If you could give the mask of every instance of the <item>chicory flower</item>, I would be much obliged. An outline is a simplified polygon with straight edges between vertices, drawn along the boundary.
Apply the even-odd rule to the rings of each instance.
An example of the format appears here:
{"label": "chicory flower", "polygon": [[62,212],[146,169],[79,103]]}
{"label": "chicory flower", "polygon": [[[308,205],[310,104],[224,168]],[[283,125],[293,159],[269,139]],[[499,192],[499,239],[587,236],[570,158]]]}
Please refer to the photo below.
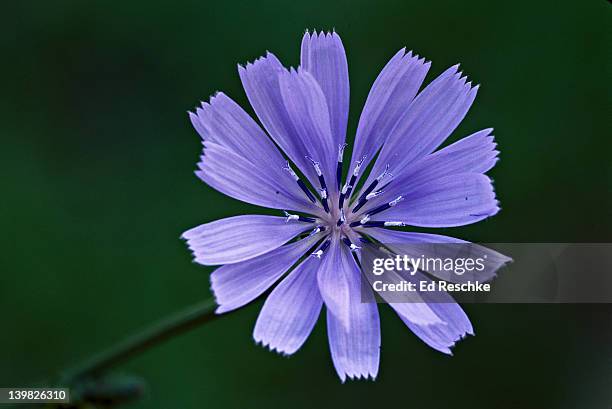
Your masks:
{"label": "chicory flower", "polygon": [[[447,69],[419,92],[431,63],[401,48],[382,70],[371,89],[360,117],[350,159],[346,153],[346,132],[349,107],[349,79],[346,55],[340,37],[334,33],[306,33],[302,40],[300,66],[296,69],[286,69],[272,52],[238,69],[245,92],[263,128],[229,97],[220,91],[189,115],[205,146],[196,173],[206,184],[235,199],[285,212],[284,216],[242,215],[200,225],[183,234],[198,264],[223,265],[212,272],[211,284],[221,314],[251,302],[279,281],[266,300],[255,325],[254,338],[259,343],[282,354],[293,354],[304,344],[325,305],[330,351],[335,368],[342,381],[348,378],[377,377],[380,347],[380,324],[376,302],[362,302],[361,272],[357,262],[362,241],[372,239],[385,243],[465,243],[452,237],[388,229],[401,226],[446,227],[467,225],[495,215],[499,210],[491,179],[484,174],[496,164],[498,152],[490,129],[481,130],[444,148],[438,149],[463,119],[476,97],[478,86],[472,86],[455,65]],[[454,343],[473,331],[469,319],[456,302],[437,303],[391,304],[400,317],[417,336],[434,349],[450,354]],[[343,179],[343,168],[348,167],[348,174]]]}

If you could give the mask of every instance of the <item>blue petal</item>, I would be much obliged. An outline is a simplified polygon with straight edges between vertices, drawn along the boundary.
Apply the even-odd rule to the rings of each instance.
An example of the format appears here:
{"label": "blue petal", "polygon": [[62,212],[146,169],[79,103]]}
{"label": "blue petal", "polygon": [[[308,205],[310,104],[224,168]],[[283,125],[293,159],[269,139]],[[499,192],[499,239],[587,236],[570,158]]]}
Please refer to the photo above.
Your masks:
{"label": "blue petal", "polygon": [[204,224],[186,231],[182,236],[187,242],[195,257],[195,261],[204,265],[217,265],[244,261],[271,251],[279,247],[300,233],[312,228],[313,224],[296,221],[286,222],[285,218],[281,217],[257,215],[245,215],[227,218]]}

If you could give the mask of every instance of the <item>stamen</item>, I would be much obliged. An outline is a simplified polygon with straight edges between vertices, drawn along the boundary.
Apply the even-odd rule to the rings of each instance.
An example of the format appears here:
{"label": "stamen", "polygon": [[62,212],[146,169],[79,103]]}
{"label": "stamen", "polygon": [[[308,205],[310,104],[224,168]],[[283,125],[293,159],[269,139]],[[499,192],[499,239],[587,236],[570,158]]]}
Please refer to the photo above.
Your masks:
{"label": "stamen", "polygon": [[330,239],[329,239],[325,241],[318,250],[312,253],[312,257],[313,256],[320,259],[321,257],[328,248],[329,248],[331,241]]}
{"label": "stamen", "polygon": [[284,213],[286,217],[286,222],[292,221],[295,220],[299,220],[299,216],[297,215],[289,214],[288,212],[284,211]]}
{"label": "stamen", "polygon": [[384,222],[384,226],[387,227],[403,227],[407,225],[403,222],[397,221],[386,221],[388,222]]}
{"label": "stamen", "polygon": [[385,167],[384,171],[375,179],[380,182],[380,180],[381,180],[387,176],[393,176],[389,171],[390,166],[388,163]]}
{"label": "stamen", "polygon": [[356,165],[353,171],[353,175],[352,176],[356,178],[359,174],[361,167],[366,158],[365,154],[361,159],[356,162]]}
{"label": "stamen", "polygon": [[368,221],[364,223],[358,222],[354,222],[350,224],[350,227],[402,227],[407,225],[403,222],[395,221]]}
{"label": "stamen", "polygon": [[341,226],[346,220],[344,211],[342,208],[340,211],[340,217],[338,221],[337,222],[337,226]]}
{"label": "stamen", "polygon": [[326,227],[324,226],[317,226],[316,228],[312,230],[308,236],[309,237],[310,237],[318,233],[326,230]]}
{"label": "stamen", "polygon": [[404,200],[403,196],[400,195],[395,199],[393,201],[389,202],[389,205],[392,207],[396,206],[397,204],[403,200]]}
{"label": "stamen", "polygon": [[371,193],[380,182],[383,179],[387,176],[392,176],[392,174],[388,171],[389,169],[389,164],[387,164],[383,172],[366,188],[360,197],[359,201],[368,200],[369,200],[367,196]]}
{"label": "stamen", "polygon": [[282,168],[284,169],[283,170],[287,171],[294,179],[296,181],[300,180],[298,175],[293,170],[290,166],[289,162],[286,162],[286,166]]}
{"label": "stamen", "polygon": [[319,191],[321,199],[321,202],[326,212],[329,213],[330,210],[327,201],[328,194],[327,193],[327,188],[325,180],[320,167],[320,163],[307,156],[305,157],[310,160],[317,174],[318,178],[321,188]]}
{"label": "stamen", "polygon": [[362,248],[358,246],[353,243],[352,243],[350,239],[346,237],[343,237],[342,240],[344,244],[348,246],[351,251],[354,252],[359,249],[361,249]]}
{"label": "stamen", "polygon": [[339,144],[337,163],[337,169],[336,173],[337,181],[337,186],[339,187],[341,186],[342,174],[343,160],[344,150],[349,145],[345,143],[340,145]]}
{"label": "stamen", "polygon": [[357,205],[353,208],[352,212],[354,213],[356,212],[364,206],[367,202],[367,201],[380,195],[385,192],[382,189],[377,191],[367,194],[365,198],[364,199],[362,194],[362,196],[359,200]]}
{"label": "stamen", "polygon": [[315,219],[310,217],[300,216],[302,215],[291,214],[285,211],[284,212],[284,213],[286,217],[286,222],[295,221],[299,221],[304,222],[313,223],[317,220]]}
{"label": "stamen", "polygon": [[341,194],[339,198],[339,207],[342,208],[344,203],[345,198],[350,197],[351,190],[355,184],[361,168],[366,158],[365,154],[361,159],[357,161],[350,179],[343,187]]}
{"label": "stamen", "polygon": [[365,199],[367,200],[371,200],[371,199],[376,197],[384,193],[384,190],[379,190],[368,194]]}
{"label": "stamen", "polygon": [[329,204],[328,206],[327,198],[323,199],[322,200],[322,204],[324,209],[326,213],[329,213],[330,211]]}
{"label": "stamen", "polygon": [[337,161],[341,163],[343,162],[343,156],[345,148],[349,145],[347,143],[339,144],[338,157]]}
{"label": "stamen", "polygon": [[397,198],[390,202],[379,206],[368,212],[368,216],[372,216],[373,215],[384,211],[390,208],[395,206],[400,202],[403,200],[403,196],[398,196]]}
{"label": "stamen", "polygon": [[320,163],[316,161],[308,156],[305,156],[305,158],[309,160],[312,164],[314,168],[317,175],[318,176],[320,177],[322,174],[321,168],[320,167]]}
{"label": "stamen", "polygon": [[286,166],[282,168],[284,169],[283,170],[287,171],[294,179],[300,188],[306,195],[308,198],[312,203],[316,203],[316,199],[312,193],[307,187],[304,183],[290,166],[289,162],[286,162]]}
{"label": "stamen", "polygon": [[307,156],[306,157],[312,164],[319,179],[319,184],[321,185],[321,189],[319,189],[319,194],[321,197],[321,204],[323,204],[323,209],[325,209],[325,212],[329,213],[329,206],[327,203],[327,185],[323,176],[323,172],[321,170],[321,164],[315,160]]}
{"label": "stamen", "polygon": [[[321,202],[326,212],[327,213],[331,212],[330,211],[327,199],[328,197],[327,190],[326,188],[322,188],[318,190],[321,198]],[[320,177],[320,181],[321,181],[323,177],[321,175]]]}

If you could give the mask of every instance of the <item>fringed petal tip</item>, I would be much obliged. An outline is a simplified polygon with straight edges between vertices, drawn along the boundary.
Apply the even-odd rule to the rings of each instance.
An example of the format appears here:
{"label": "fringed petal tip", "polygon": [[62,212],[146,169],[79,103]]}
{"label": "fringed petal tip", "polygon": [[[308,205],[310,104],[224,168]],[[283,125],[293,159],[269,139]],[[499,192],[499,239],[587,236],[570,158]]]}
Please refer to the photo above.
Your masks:
{"label": "fringed petal tip", "polygon": [[393,58],[399,57],[403,63],[415,63],[421,65],[425,65],[429,69],[431,65],[431,61],[427,60],[426,57],[421,56],[417,53],[412,50],[408,50],[404,47],[398,51]]}
{"label": "fringed petal tip", "polygon": [[311,29],[313,30],[306,29],[303,36],[303,41],[307,40],[320,39],[327,39],[340,40],[340,37],[335,30],[335,27],[330,30],[323,30]]}
{"label": "fringed petal tip", "polygon": [[218,296],[215,290],[216,278],[217,277],[213,274],[212,273],[209,277],[210,291],[212,294],[214,299],[217,306],[215,310],[215,314],[220,315],[228,312],[232,310],[233,310],[233,308],[229,308],[223,305],[224,304],[220,301]]}
{"label": "fringed petal tip", "polygon": [[217,306],[214,312],[215,312],[216,315],[221,315],[231,311],[235,309],[235,308],[228,307],[222,304],[217,295],[215,291],[214,277],[215,276],[211,274],[209,278],[210,284],[210,290],[213,295],[213,297]]}
{"label": "fringed petal tip", "polygon": [[376,381],[378,373],[378,366],[376,371],[364,373],[356,373],[340,371],[337,368],[337,373],[340,379],[342,384],[346,383],[346,381]]}
{"label": "fringed petal tip", "polygon": [[468,81],[468,75],[464,75],[464,71],[457,71],[459,64],[451,67],[443,73],[440,77],[445,74],[454,76],[452,79],[455,83],[455,85],[463,86],[467,92],[475,93],[479,90],[480,84],[472,85],[472,80]]}
{"label": "fringed petal tip", "polygon": [[[216,109],[218,105],[234,102],[224,93],[218,90],[209,96],[208,101],[200,101],[200,106],[195,106],[193,111],[187,111],[190,120],[193,126],[200,135],[203,141],[208,140],[211,136],[211,110]],[[224,109],[222,107],[217,109]]]}
{"label": "fringed petal tip", "polygon": [[275,345],[270,341],[266,341],[262,339],[258,339],[254,334],[253,338],[256,345],[260,346],[283,357],[289,357],[295,353],[300,348],[296,348],[286,349],[279,345]]}
{"label": "fringed petal tip", "polygon": [[427,344],[433,349],[446,355],[450,356],[454,356],[453,350],[459,342],[464,340],[469,336],[476,336],[470,326],[470,329],[464,332],[456,334],[454,336],[447,339],[443,339],[433,340],[425,338],[419,336],[419,338]]}
{"label": "fringed petal tip", "polygon": [[252,61],[248,61],[245,63],[238,63],[237,66],[240,75],[252,69],[259,69],[262,65],[267,64],[271,62],[276,65],[279,71],[283,69],[282,65],[276,56],[270,51],[266,50],[265,54],[257,58]]}
{"label": "fringed petal tip", "polygon": [[460,334],[445,347],[438,348],[432,345],[430,345],[432,348],[438,351],[450,356],[454,356],[453,351],[453,350],[457,345],[460,341],[462,341],[468,337],[469,336],[475,336],[475,335],[472,329],[461,334]]}
{"label": "fringed petal tip", "polygon": [[209,265],[201,262],[201,260],[198,260],[197,254],[198,246],[197,238],[201,232],[200,226],[193,228],[188,230],[181,234],[180,239],[184,240],[193,258],[193,262],[198,264]]}

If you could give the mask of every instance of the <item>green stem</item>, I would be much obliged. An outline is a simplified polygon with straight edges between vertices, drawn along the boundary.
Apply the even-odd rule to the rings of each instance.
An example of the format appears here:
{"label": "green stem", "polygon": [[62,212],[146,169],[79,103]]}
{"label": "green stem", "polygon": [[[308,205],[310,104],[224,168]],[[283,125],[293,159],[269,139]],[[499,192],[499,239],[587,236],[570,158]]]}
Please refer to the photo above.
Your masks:
{"label": "green stem", "polygon": [[62,377],[62,384],[70,385],[82,379],[99,376],[109,369],[150,348],[171,338],[212,320],[218,316],[214,313],[215,305],[214,300],[207,300],[169,317],[134,335],[130,336],[113,347],[96,355],[75,368],[66,372]]}

